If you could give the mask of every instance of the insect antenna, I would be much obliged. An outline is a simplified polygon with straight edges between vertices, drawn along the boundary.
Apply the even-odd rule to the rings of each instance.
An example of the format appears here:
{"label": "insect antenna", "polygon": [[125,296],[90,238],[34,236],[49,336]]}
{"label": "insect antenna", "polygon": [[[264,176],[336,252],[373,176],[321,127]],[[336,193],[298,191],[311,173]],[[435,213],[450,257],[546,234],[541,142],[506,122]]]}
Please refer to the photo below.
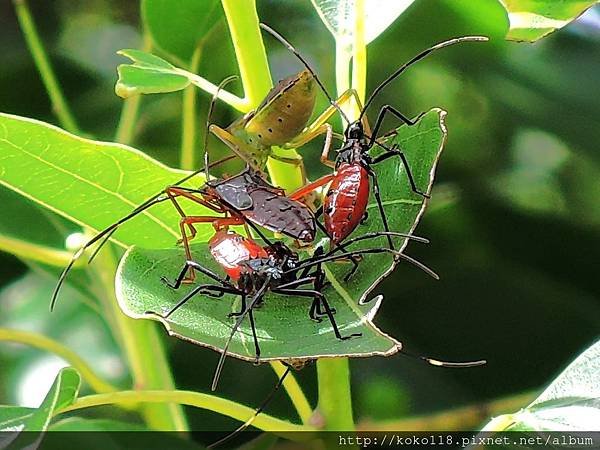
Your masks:
{"label": "insect antenna", "polygon": [[355,250],[341,255],[329,255],[303,263],[293,268],[283,272],[285,274],[297,271],[323,263],[343,259],[350,257],[365,254],[389,253],[414,265],[422,270],[433,278],[439,281],[439,276],[431,269],[424,264],[413,258],[399,251],[381,247],[383,248],[375,248]]}
{"label": "insect antenna", "polygon": [[[54,309],[60,290],[68,274],[74,265],[76,261],[80,258],[84,251],[97,242],[99,243],[87,262],[91,263],[98,253],[122,224],[139,214],[154,204],[159,203],[168,199],[168,197],[160,198],[164,194],[164,190],[162,190],[145,201],[128,214],[103,230],[87,242],[78,250],[73,255],[70,261],[61,274],[51,297],[50,312]],[[193,172],[174,183],[170,186],[178,186],[204,171],[207,182],[209,178],[209,168],[221,164],[234,158],[235,155],[220,159],[213,164],[209,164],[207,147],[208,137],[208,128],[210,124],[210,118],[213,111],[216,100],[220,91],[230,82],[238,78],[237,76],[231,76],[226,78],[218,85],[217,90],[211,101],[207,121],[207,130],[204,143],[205,153],[204,168]]]}
{"label": "insect antenna", "polygon": [[287,48],[291,52],[297,57],[311,74],[328,100],[331,105],[335,107],[346,122],[347,123],[351,123],[347,116],[328,92],[326,88],[308,62],[295,48],[292,44],[288,41],[279,33],[269,26],[263,23],[259,23],[261,28],[269,33]]}
{"label": "insect antenna", "polygon": [[223,438],[207,446],[208,450],[214,448],[228,441],[250,426],[261,412],[263,412],[266,407],[270,402],[275,394],[279,390],[288,374],[290,373],[292,366],[286,364],[286,369],[277,382],[269,394],[265,398],[258,408],[257,407],[254,413],[246,422],[241,425],[235,430],[230,433]]}
{"label": "insect antenna", "polygon": [[214,109],[216,101],[221,90],[228,84],[233,81],[238,79],[238,76],[232,75],[222,80],[218,86],[216,91],[211,100],[208,111],[207,116],[205,133],[204,140],[204,164],[205,180],[208,181],[209,179],[209,166],[210,168],[209,160],[208,143],[210,132],[211,119]]}
{"label": "insect antenna", "polygon": [[232,341],[235,334],[241,325],[242,322],[256,304],[260,301],[268,287],[272,276],[267,276],[265,281],[263,284],[255,294],[251,301],[246,308],[237,319],[227,340],[222,353],[215,370],[211,387],[212,392],[216,390],[227,354],[228,349]]}
{"label": "insect antenna", "polygon": [[407,352],[403,349],[400,349],[399,352],[409,357],[423,361],[430,365],[438,367],[453,368],[468,368],[481,366],[487,364],[487,360],[481,360],[461,362],[453,362],[443,361],[419,355],[415,355],[411,353]]}
{"label": "insect antenna", "polygon": [[328,256],[338,251],[344,249],[348,246],[352,244],[363,240],[372,239],[378,237],[386,236],[391,237],[399,237],[407,239],[414,241],[428,244],[430,242],[428,239],[410,234],[398,232],[384,231],[377,232],[369,232],[355,238],[344,241],[345,242],[338,243],[336,247],[324,255],[322,256]]}
{"label": "insect antenna", "polygon": [[381,83],[379,85],[371,94],[364,105],[358,120],[360,121],[368,108],[376,96],[390,83],[402,73],[410,66],[424,58],[431,53],[439,49],[463,42],[475,42],[488,41],[489,38],[482,36],[465,36],[463,37],[455,38],[443,41],[423,51],[401,66]]}

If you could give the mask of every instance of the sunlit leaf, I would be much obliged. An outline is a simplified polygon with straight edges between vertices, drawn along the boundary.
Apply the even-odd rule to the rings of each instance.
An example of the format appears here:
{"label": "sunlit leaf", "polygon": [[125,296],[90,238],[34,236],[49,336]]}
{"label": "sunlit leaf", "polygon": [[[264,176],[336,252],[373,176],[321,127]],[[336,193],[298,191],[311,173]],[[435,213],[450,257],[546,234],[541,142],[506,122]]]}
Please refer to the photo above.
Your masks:
{"label": "sunlit leaf", "polygon": [[[80,138],[51,125],[35,120],[0,113],[0,183],[80,225],[99,231],[129,213],[142,202],[184,176],[186,172],[170,169],[133,148],[118,144],[101,142]],[[150,247],[171,247],[178,238],[178,214],[168,202],[153,207],[122,227],[114,237],[125,246],[135,244]],[[207,209],[190,207],[190,211],[202,212]],[[202,177],[198,177],[194,183],[202,183]],[[203,238],[202,231],[198,241]]]}
{"label": "sunlit leaf", "polygon": [[598,341],[579,356],[550,384],[538,398],[525,408],[514,414],[499,417],[494,419],[491,424],[497,423],[502,426],[494,429],[488,426],[487,431],[600,431],[600,376],[600,341]]}
{"label": "sunlit leaf", "polygon": [[[322,291],[337,312],[335,317],[343,335],[362,331],[364,336],[343,341],[337,340],[328,320],[316,323],[309,319],[308,312],[311,299],[268,295],[263,306],[256,311],[256,322],[261,349],[261,359],[315,358],[319,357],[388,355],[397,352],[398,342],[380,331],[371,321],[377,311],[381,298],[371,302],[362,302],[377,282],[394,268],[392,256],[377,254],[364,257],[356,274],[347,283],[342,279],[349,269],[349,264],[333,263],[327,265],[327,275],[331,284]],[[124,312],[133,317],[158,319],[147,311],[163,314],[181,299],[193,286],[185,286],[176,291],[160,282],[160,276],[175,278],[185,261],[181,250],[147,250],[132,248],[121,261],[116,281],[119,303]],[[239,300],[229,295],[221,298],[197,297],[187,303],[166,320],[162,321],[171,334],[214,349],[222,348],[230,332],[234,319],[227,318],[227,314],[239,309]],[[429,112],[413,127],[402,126],[390,143],[398,143],[405,152],[418,186],[423,190],[429,190],[433,181],[435,166],[445,139],[444,112],[436,109]],[[410,190],[404,169],[398,158],[392,158],[376,166],[388,218],[393,232],[412,232],[425,207],[422,198]],[[255,354],[249,324],[244,324],[233,341],[230,351],[239,358],[252,360]],[[369,218],[354,235],[383,229],[373,197],[368,207]],[[193,246],[194,259],[219,273],[220,269],[211,257],[205,244]],[[386,246],[386,239],[379,238],[356,243],[354,249]],[[395,239],[396,249],[402,248],[406,243]]]}
{"label": "sunlit leaf", "polygon": [[[353,38],[355,27],[355,9],[357,4],[357,0],[311,0],[319,15],[331,33],[333,34],[337,41],[347,42],[351,45]],[[415,0],[397,0],[393,1],[385,0],[364,0],[365,40],[366,45],[376,38],[396,20]]]}
{"label": "sunlit leaf", "polygon": [[586,10],[598,2],[597,0],[566,0],[562,1],[550,0],[500,0],[508,12],[510,26],[507,38],[511,40],[533,42],[565,26],[575,19]]}
{"label": "sunlit leaf", "polygon": [[177,58],[183,62],[189,62],[196,48],[224,15],[219,0],[180,0],[175,3],[169,0],[142,0],[142,16],[144,24],[152,39],[154,45],[163,51]]}
{"label": "sunlit leaf", "polygon": [[10,217],[11,220],[0,221],[0,250],[8,252],[25,259],[34,259],[40,261],[47,261],[50,256],[56,252],[56,258],[60,255],[69,256],[63,252],[66,236],[79,230],[79,227],[11,190],[0,185],[0,199],[5,217]]}
{"label": "sunlit leaf", "polygon": [[0,432],[10,431],[19,433],[8,433],[1,437],[5,442],[0,441],[2,448],[6,448],[10,444],[12,448],[36,448],[43,435],[35,433],[20,433],[21,432],[39,432],[47,430],[49,423],[56,411],[73,403],[77,397],[80,384],[80,375],[72,368],[64,368],[58,374],[52,386],[38,408],[27,408],[4,406],[0,408]]}
{"label": "sunlit leaf", "polygon": [[157,56],[138,50],[130,49],[126,49],[118,52],[118,53],[131,59],[134,63],[130,65],[126,64],[119,65],[117,70],[119,77],[115,87],[116,94],[124,98],[135,95],[173,92],[181,90],[187,87],[191,83],[185,73],[161,58]]}

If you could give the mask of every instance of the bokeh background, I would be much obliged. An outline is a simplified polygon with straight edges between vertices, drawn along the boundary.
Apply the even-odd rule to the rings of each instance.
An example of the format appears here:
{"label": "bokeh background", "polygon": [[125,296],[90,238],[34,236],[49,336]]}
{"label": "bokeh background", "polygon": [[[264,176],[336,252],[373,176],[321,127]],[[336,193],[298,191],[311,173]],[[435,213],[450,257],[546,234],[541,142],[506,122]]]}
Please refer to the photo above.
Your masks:
{"label": "bokeh background", "polygon": [[[386,297],[375,323],[402,341],[409,352],[449,360],[488,359],[487,367],[466,370],[438,369],[404,356],[351,361],[353,396],[357,421],[401,421],[415,415],[423,415],[539,390],[553,379],[559,371],[598,337],[600,322],[599,254],[600,246],[600,98],[597,87],[600,70],[600,8],[590,10],[576,22],[533,45],[504,42],[507,16],[497,1],[420,0],[368,47],[368,92],[392,70],[420,50],[445,38],[474,33],[492,36],[491,43],[459,46],[445,50],[412,68],[378,99],[413,116],[436,105],[448,110],[449,137],[438,171],[433,199],[417,231],[432,240],[431,246],[411,245],[408,252],[442,274],[438,283],[411,267],[400,267],[378,289]],[[30,5],[62,86],[83,131],[98,139],[113,140],[122,102],[114,93],[118,49],[142,46],[138,2],[111,0],[53,0]],[[68,289],[56,314],[48,313],[49,296],[56,279],[56,270],[0,252],[0,326],[39,331],[68,344],[112,380],[127,380],[127,372],[105,324],[81,290]],[[0,0],[0,111],[56,123],[46,94],[20,32],[10,0]],[[334,87],[334,42],[308,1],[259,0],[260,18],[283,32],[317,68],[327,86]],[[40,351],[2,344],[0,348],[0,403],[36,406],[62,362]],[[134,146],[171,165],[178,164],[181,127],[181,93],[143,97]],[[0,202],[0,234],[14,233],[11,210],[31,217],[31,239],[61,246],[73,227],[1,187]],[[206,392],[218,354],[165,336],[178,387]],[[221,394],[256,406],[276,382],[271,368],[230,360],[222,378]],[[208,42],[198,73],[215,82],[237,70],[225,24]],[[269,38],[266,46],[275,80],[301,69],[296,60]],[[235,422],[209,412],[187,410],[195,429],[231,429]],[[317,144],[302,149],[312,178],[322,173]],[[312,401],[316,402],[316,379],[314,365],[297,374]],[[273,413],[295,419],[283,394],[269,407]],[[221,104],[213,121],[226,126],[237,114]],[[198,93],[200,120],[204,121],[209,96]],[[477,421],[464,419],[461,425],[476,429]],[[235,163],[224,170],[236,171]],[[327,106],[322,98],[318,110]]]}

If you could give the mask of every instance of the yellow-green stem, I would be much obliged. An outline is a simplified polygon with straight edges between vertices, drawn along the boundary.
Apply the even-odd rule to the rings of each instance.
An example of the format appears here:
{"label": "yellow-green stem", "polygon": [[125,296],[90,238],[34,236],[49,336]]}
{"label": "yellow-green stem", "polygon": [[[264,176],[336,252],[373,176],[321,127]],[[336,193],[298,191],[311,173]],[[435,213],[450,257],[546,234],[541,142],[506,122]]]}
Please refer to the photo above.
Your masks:
{"label": "yellow-green stem", "polygon": [[26,0],[13,0],[18,20],[26,41],[27,45],[32,56],[46,90],[50,98],[53,110],[57,116],[62,127],[75,134],[79,134],[79,129],[61,90],[54,73],[53,69],[37,31]]}
{"label": "yellow-green stem", "polygon": [[[127,317],[120,309],[116,301],[114,283],[116,267],[116,259],[108,247],[98,254],[95,264],[91,266],[97,285],[97,293],[102,302],[108,321],[111,325],[116,338],[120,345],[130,367],[135,389],[139,390],[152,389],[171,390],[175,388],[169,364],[155,323],[147,320],[137,320]],[[176,404],[149,404],[143,406],[141,413],[150,428],[160,430],[187,431],[188,427],[182,407]]]}
{"label": "yellow-green stem", "polygon": [[[322,359],[317,362],[319,393],[319,410],[323,417],[326,429],[350,431],[354,429],[351,394],[349,361],[346,357],[338,359]],[[353,45],[353,74],[351,87],[358,92],[360,99],[364,104],[364,96],[366,80],[366,47],[364,35],[364,0],[357,0],[355,6],[355,25]],[[350,80],[349,67],[349,60],[350,56],[345,42],[341,40],[336,43],[336,85],[339,96],[348,89]],[[344,110],[350,120],[355,120],[360,113],[355,104],[351,103]]]}
{"label": "yellow-green stem", "polygon": [[222,0],[222,5],[225,13],[237,60],[245,97],[249,110],[258,106],[273,85],[268,65],[265,48],[262,39],[256,7],[255,0]]}
{"label": "yellow-green stem", "polygon": [[[123,391],[107,394],[100,394],[81,397],[72,404],[58,411],[57,414],[78,410],[85,408],[106,405],[130,405],[135,403],[170,404],[185,405],[213,411],[233,418],[240,421],[244,422],[254,414],[254,409],[219,397],[190,391],[170,390],[137,390],[133,391]],[[253,423],[253,427],[272,432],[297,431],[313,431],[314,429],[308,426],[295,424],[275,418],[265,414],[260,414]]]}
{"label": "yellow-green stem", "polygon": [[[254,0],[222,0],[222,5],[224,9],[235,52],[244,89],[247,111],[256,108],[267,94],[272,86],[272,81],[263,40],[259,26],[259,21]],[[297,180],[302,178],[302,173],[299,167],[289,164],[278,164],[274,161],[269,163],[267,169],[272,180],[288,192],[297,187]],[[294,387],[295,380],[291,373],[284,384],[285,389],[297,410],[299,415],[303,420],[308,414],[309,404],[301,390]],[[286,150],[284,155],[290,157],[298,154],[293,150]]]}
{"label": "yellow-green stem", "polygon": [[[54,266],[63,268],[71,261],[72,255],[71,253],[17,239],[9,237],[4,235],[0,235],[0,251],[5,251],[21,258],[35,261]],[[78,267],[83,263],[79,262],[75,265]]]}
{"label": "yellow-green stem", "polygon": [[350,431],[354,430],[354,425],[352,407],[350,384],[350,374],[348,358],[326,358],[317,361],[318,386],[319,398],[318,408],[324,420],[324,426],[326,430],[335,431]]}
{"label": "yellow-green stem", "polygon": [[[355,24],[352,63],[352,86],[357,92],[360,99],[364,103],[366,87],[366,73],[367,69],[366,58],[367,53],[365,41],[365,0],[355,0]],[[358,110],[356,109],[353,116],[359,114]],[[354,106],[358,109],[358,104]]]}
{"label": "yellow-green stem", "polygon": [[42,335],[25,331],[4,328],[0,328],[0,341],[12,342],[23,344],[53,353],[66,361],[80,373],[82,377],[96,393],[104,393],[113,392],[118,389],[98,376],[94,371],[81,357],[60,343]]}
{"label": "yellow-green stem", "polygon": [[[124,144],[131,144],[133,140],[135,132],[135,127],[141,101],[142,97],[141,95],[135,95],[129,97],[124,100],[119,121],[115,135],[115,141]],[[148,34],[145,34],[143,40],[142,50],[150,53],[152,46],[151,40]]]}
{"label": "yellow-green stem", "polygon": [[[196,100],[196,87],[191,85],[183,90],[182,113],[182,136],[181,147],[180,168],[186,170],[192,170],[196,168],[195,162],[196,148],[196,130],[197,123]],[[189,68],[190,72],[197,72],[201,57],[202,51],[202,45],[198,45],[192,56]]]}
{"label": "yellow-green stem", "polygon": [[[312,409],[309,403],[295,377],[290,372],[284,381],[284,387],[296,409],[301,420],[305,424],[307,425],[312,415]],[[270,364],[278,377],[282,377],[287,368],[284,365],[278,362],[274,362]]]}

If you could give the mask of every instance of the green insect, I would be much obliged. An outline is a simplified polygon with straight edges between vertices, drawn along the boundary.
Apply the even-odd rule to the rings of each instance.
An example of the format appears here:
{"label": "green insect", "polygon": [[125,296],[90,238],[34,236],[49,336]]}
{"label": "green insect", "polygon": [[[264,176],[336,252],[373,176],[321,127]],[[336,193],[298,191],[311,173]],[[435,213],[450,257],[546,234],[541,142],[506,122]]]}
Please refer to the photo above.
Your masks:
{"label": "green insect", "polygon": [[208,129],[223,142],[252,168],[263,172],[269,157],[283,162],[300,166],[305,180],[304,169],[301,158],[287,157],[274,154],[272,148],[276,146],[286,149],[293,149],[303,145],[321,134],[326,134],[325,147],[329,148],[333,134],[331,126],[319,117],[311,125],[307,126],[314,109],[317,91],[314,76],[307,69],[278,82],[271,90],[260,105],[254,110],[249,112],[224,129],[212,123]]}

